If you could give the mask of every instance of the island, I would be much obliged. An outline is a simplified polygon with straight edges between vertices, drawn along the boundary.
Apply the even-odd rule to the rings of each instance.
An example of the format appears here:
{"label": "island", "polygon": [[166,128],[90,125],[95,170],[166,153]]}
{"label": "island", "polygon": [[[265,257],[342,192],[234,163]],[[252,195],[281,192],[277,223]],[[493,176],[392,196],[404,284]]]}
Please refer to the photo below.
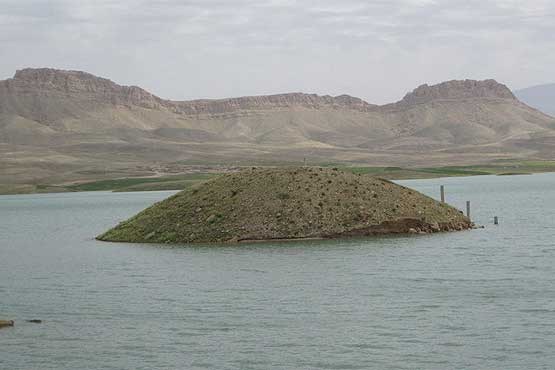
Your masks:
{"label": "island", "polygon": [[390,234],[429,233],[465,230],[473,227],[472,221],[452,206],[437,201],[416,191],[384,179],[341,171],[336,168],[313,167],[265,168],[254,167],[235,173],[225,174],[176,194],[148,208],[98,237],[101,241],[145,243],[215,243],[322,238],[322,239]]}

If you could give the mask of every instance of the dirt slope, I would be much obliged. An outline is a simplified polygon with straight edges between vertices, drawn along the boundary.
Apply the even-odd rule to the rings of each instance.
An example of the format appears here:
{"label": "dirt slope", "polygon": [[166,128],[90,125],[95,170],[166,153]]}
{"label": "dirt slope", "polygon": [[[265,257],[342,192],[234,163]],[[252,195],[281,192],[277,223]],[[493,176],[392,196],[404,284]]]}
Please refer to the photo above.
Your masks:
{"label": "dirt slope", "polygon": [[193,189],[186,190],[154,205],[97,238],[106,241],[132,242],[179,243],[232,242],[252,240],[314,238],[331,238],[344,236],[418,232],[434,232],[466,229],[471,227],[470,221],[457,210],[412,190],[385,180],[343,172],[336,169],[322,168],[298,167],[274,169],[252,169],[220,176]]}

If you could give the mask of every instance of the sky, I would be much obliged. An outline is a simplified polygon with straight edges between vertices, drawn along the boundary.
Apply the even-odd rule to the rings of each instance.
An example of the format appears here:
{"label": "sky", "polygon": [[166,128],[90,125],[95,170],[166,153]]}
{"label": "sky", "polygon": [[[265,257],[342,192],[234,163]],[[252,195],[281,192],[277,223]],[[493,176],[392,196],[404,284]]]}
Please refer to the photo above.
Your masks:
{"label": "sky", "polygon": [[494,79],[516,89],[555,81],[555,0],[204,0],[0,0],[0,79],[11,78],[16,70],[27,67],[46,67],[86,71],[125,85],[137,85],[163,98],[181,100],[297,92],[337,95],[349,94],[379,105],[396,101],[421,84],[432,84],[454,79]]}

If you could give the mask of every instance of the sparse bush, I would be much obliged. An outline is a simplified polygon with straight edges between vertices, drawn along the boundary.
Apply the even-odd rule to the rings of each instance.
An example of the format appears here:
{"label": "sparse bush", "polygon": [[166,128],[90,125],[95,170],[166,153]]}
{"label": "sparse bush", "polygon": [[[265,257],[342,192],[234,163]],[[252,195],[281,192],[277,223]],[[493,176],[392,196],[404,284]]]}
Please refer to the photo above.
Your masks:
{"label": "sparse bush", "polygon": [[277,194],[277,198],[282,200],[289,199],[290,197],[289,193],[283,192],[281,192]]}

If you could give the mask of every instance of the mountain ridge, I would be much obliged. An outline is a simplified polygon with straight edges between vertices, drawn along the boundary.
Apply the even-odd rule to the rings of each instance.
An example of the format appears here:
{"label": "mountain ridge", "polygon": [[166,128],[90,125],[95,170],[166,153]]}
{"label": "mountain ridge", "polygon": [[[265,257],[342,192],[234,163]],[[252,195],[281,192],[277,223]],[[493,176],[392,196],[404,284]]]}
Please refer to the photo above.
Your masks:
{"label": "mountain ridge", "polygon": [[517,99],[508,87],[492,79],[480,81],[472,80],[453,80],[434,85],[423,84],[407,94],[401,101],[380,105],[372,104],[360,98],[344,94],[335,96],[298,92],[280,93],[265,95],[257,95],[215,99],[172,100],[161,98],[137,86],[130,86],[120,85],[108,79],[96,76],[87,72],[46,68],[26,68],[16,71],[14,77],[0,82],[9,85],[11,81],[16,82],[23,81],[31,84],[39,88],[47,88],[52,87],[56,90],[61,90],[66,93],[73,93],[81,91],[90,92],[101,92],[109,95],[114,103],[123,102],[150,108],[163,106],[174,109],[177,113],[192,114],[209,110],[203,107],[210,105],[223,105],[231,109],[252,108],[256,106],[287,107],[294,105],[299,105],[309,107],[332,106],[343,107],[362,110],[374,110],[385,109],[399,105],[420,104],[438,100],[482,98],[501,99]]}
{"label": "mountain ridge", "polygon": [[527,104],[545,113],[555,117],[555,83],[548,84],[537,85],[515,91],[515,95],[522,101]]}
{"label": "mountain ridge", "polygon": [[555,151],[555,119],[521,103],[506,86],[493,80],[454,80],[435,85],[421,85],[397,102],[384,105],[373,105],[359,98],[346,95],[335,96],[300,93],[292,93],[221,99],[204,99],[177,101],[163,99],[137,86],[122,86],[110,80],[79,71],[65,71],[46,68],[18,70],[12,78],[0,82],[0,154],[4,160],[0,164],[0,183],[53,183],[91,179],[166,173],[169,167],[174,172],[188,164],[208,164],[299,163],[307,159],[313,163],[352,163],[370,165],[420,165],[471,164],[506,158],[552,158]]}

